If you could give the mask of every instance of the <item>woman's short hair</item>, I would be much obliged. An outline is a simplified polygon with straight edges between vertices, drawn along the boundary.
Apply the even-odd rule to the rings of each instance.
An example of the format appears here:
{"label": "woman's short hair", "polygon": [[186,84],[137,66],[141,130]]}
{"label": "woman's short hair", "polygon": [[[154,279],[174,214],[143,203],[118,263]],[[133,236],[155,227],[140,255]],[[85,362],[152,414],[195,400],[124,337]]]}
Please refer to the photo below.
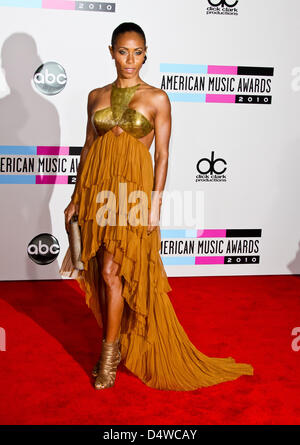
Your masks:
{"label": "woman's short hair", "polygon": [[[118,36],[127,32],[135,32],[139,34],[143,38],[144,42],[144,46],[146,46],[146,38],[143,30],[140,26],[135,23],[131,22],[123,22],[115,28],[112,34],[111,43],[112,48],[114,49]],[[147,56],[145,54],[144,62],[142,63],[145,63]]]}

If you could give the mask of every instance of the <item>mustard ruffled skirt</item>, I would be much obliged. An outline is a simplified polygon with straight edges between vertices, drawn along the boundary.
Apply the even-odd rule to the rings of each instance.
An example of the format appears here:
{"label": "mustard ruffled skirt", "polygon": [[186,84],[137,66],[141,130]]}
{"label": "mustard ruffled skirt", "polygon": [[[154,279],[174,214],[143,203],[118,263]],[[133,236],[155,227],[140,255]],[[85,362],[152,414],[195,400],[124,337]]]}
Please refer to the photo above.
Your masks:
{"label": "mustard ruffled skirt", "polygon": [[[89,150],[83,168],[75,201],[79,203],[78,221],[81,229],[83,270],[79,271],[72,267],[69,248],[64,258],[60,271],[61,275],[75,278],[85,295],[87,305],[95,316],[100,328],[103,328],[99,298],[99,273],[96,253],[102,244],[113,255],[114,261],[120,265],[119,272],[123,285],[124,307],[120,329],[120,346],[123,364],[149,387],[164,390],[187,391],[209,386],[236,379],[242,375],[253,375],[253,367],[249,364],[236,362],[232,357],[222,358],[206,356],[193,345],[178,320],[175,311],[167,294],[171,289],[160,255],[160,226],[147,236],[147,225],[133,225],[128,222],[128,216],[138,201],[131,202],[130,195],[142,190],[148,197],[148,211],[151,207],[151,194],[154,182],[152,159],[149,151],[143,143],[124,131],[118,137],[111,130],[95,140]],[[112,218],[107,225],[99,224],[99,213],[104,202],[117,218]],[[104,190],[113,192],[107,200]],[[127,214],[127,224],[122,225],[117,222],[123,221]],[[126,200],[127,210],[123,205]],[[105,217],[110,213],[106,212]]]}

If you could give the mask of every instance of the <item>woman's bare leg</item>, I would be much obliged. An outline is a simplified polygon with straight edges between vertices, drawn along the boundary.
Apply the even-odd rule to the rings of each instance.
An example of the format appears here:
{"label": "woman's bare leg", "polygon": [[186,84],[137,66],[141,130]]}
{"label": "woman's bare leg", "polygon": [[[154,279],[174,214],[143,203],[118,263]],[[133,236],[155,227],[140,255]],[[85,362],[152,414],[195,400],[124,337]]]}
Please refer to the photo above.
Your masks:
{"label": "woman's bare leg", "polygon": [[105,338],[106,342],[113,342],[119,338],[122,317],[124,305],[124,299],[122,295],[122,289],[123,285],[122,278],[118,276],[119,265],[113,261],[113,255],[104,248],[103,249],[103,259],[102,263],[101,274],[105,283],[106,295],[106,321],[107,319]]}
{"label": "woman's bare leg", "polygon": [[102,245],[97,252],[97,256],[99,275],[99,287],[98,285],[99,293],[99,298],[101,313],[103,325],[103,336],[104,340],[106,338],[107,324],[107,310],[106,295],[106,291],[105,289],[106,285],[102,275],[103,263],[103,257],[104,249]]}

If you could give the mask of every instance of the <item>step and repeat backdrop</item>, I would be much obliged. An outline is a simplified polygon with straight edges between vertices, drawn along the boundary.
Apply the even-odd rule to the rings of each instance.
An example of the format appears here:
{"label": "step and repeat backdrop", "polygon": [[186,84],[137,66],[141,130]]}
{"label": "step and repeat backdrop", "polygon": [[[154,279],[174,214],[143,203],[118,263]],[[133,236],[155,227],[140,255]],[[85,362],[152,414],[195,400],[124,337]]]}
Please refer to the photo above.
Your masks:
{"label": "step and repeat backdrop", "polygon": [[[172,109],[172,131],[169,149],[169,164],[161,214],[161,254],[168,276],[300,274],[300,207],[299,202],[300,180],[300,79],[299,26],[300,4],[299,0],[191,0],[185,3],[178,0],[149,1],[137,0],[118,0],[114,2],[101,2],[58,0],[0,0],[1,69],[0,74],[0,130],[1,280],[58,279],[60,266],[68,246],[63,213],[73,192],[81,150],[85,140],[88,92],[116,80],[116,69],[108,48],[113,30],[122,22],[135,22],[143,28],[147,42],[147,60],[140,72],[142,80],[165,91],[169,97]],[[154,164],[155,138],[150,150]]]}

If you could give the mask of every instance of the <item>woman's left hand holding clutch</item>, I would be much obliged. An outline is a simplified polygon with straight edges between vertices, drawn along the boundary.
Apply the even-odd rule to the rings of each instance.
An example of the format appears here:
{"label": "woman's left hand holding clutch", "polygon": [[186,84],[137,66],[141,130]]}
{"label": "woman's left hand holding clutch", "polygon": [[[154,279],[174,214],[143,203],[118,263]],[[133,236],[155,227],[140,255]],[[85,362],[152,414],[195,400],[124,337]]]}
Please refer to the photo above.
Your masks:
{"label": "woman's left hand holding clutch", "polygon": [[65,228],[68,233],[69,233],[69,227],[70,221],[72,217],[75,213],[77,216],[79,212],[79,204],[77,203],[75,203],[71,200],[69,204],[64,211],[65,217]]}

